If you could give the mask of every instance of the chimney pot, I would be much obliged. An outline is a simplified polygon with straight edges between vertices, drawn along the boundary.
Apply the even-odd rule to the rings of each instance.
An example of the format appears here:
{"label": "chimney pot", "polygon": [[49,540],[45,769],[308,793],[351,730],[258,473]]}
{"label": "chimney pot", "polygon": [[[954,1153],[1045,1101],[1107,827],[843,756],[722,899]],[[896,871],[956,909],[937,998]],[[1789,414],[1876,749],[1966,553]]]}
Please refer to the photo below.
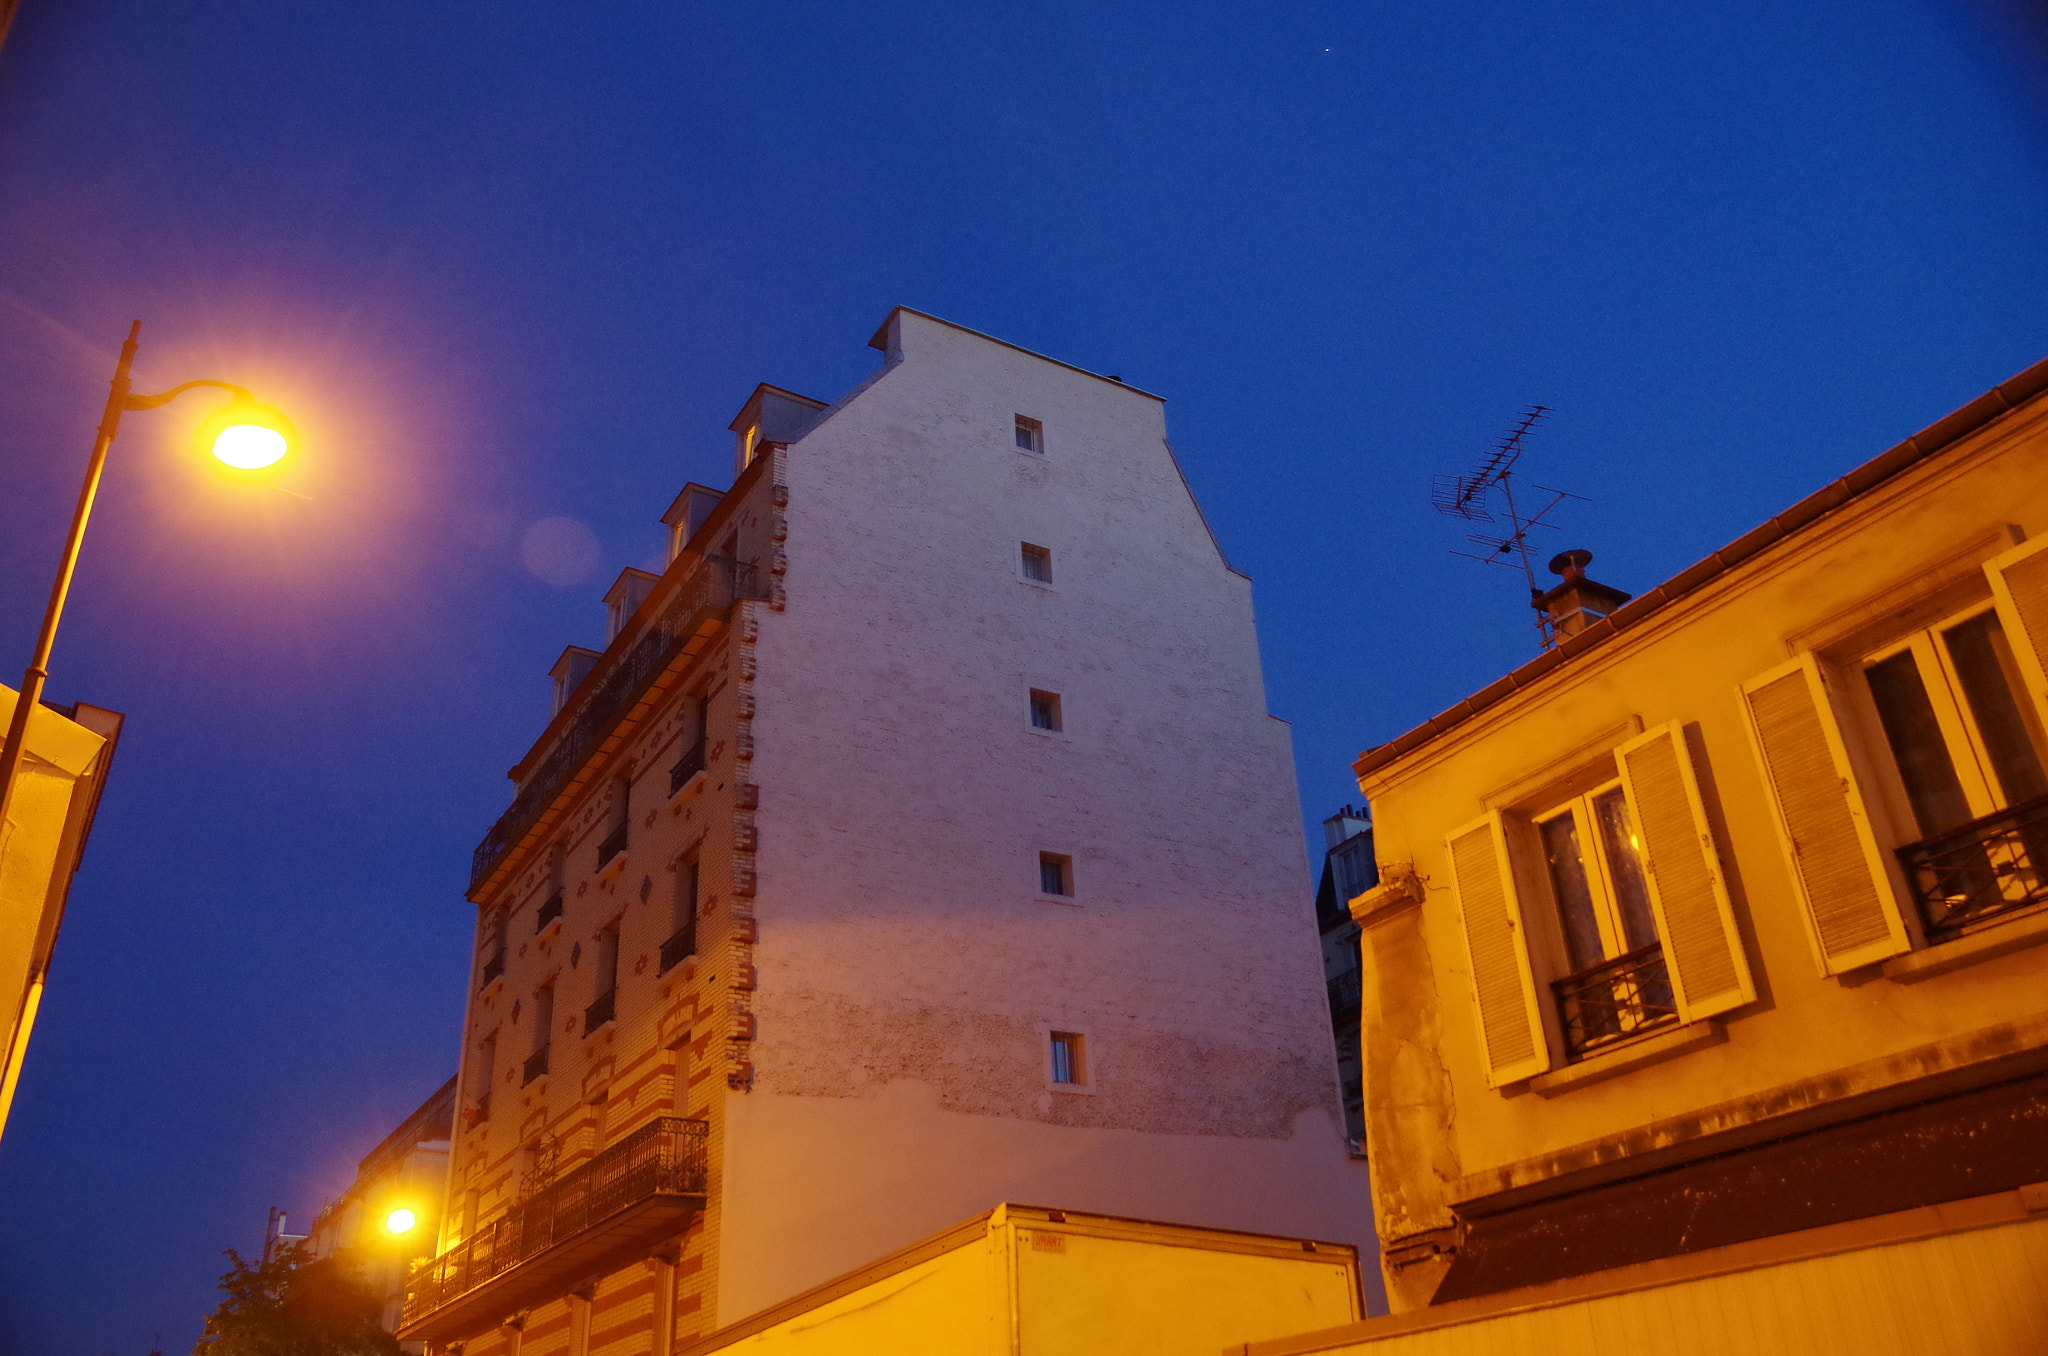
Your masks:
{"label": "chimney pot", "polygon": [[1549,616],[1554,637],[1561,640],[1593,625],[1630,599],[1632,595],[1586,577],[1585,569],[1593,560],[1593,553],[1580,547],[1557,554],[1549,563],[1549,570],[1561,576],[1560,582],[1534,598],[1531,605]]}

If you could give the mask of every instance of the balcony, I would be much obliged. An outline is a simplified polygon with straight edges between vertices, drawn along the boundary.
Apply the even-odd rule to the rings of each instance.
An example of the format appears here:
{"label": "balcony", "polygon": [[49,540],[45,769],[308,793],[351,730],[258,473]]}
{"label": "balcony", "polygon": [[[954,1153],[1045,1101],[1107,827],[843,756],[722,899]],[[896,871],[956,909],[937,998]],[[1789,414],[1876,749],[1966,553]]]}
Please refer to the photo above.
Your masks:
{"label": "balcony", "polygon": [[2048,902],[2048,797],[1974,820],[1948,832],[1899,849],[1897,853],[1929,942],[1947,941],[2000,918]]}
{"label": "balcony", "polygon": [[677,763],[670,769],[670,795],[678,793],[696,776],[705,771],[707,764],[705,741],[701,738],[684,753]]}
{"label": "balcony", "polygon": [[478,989],[486,988],[504,975],[506,959],[504,950],[500,949],[483,963]]}
{"label": "balcony", "polygon": [[594,684],[588,696],[562,712],[542,742],[547,750],[524,778],[511,806],[473,852],[471,886],[477,889],[556,799],[694,636],[707,616],[728,611],[736,600],[766,598],[755,567],[739,561],[707,557],[667,595],[666,602],[647,624],[618,638],[586,682]]}
{"label": "balcony", "polygon": [[1660,942],[1552,983],[1568,1059],[1575,1060],[1604,1047],[1676,1021],[1677,1013],[1674,996]]}
{"label": "balcony", "polygon": [[584,1035],[588,1036],[604,1025],[614,1020],[615,1014],[617,992],[615,986],[598,997],[585,1009]]}
{"label": "balcony", "polygon": [[531,1054],[524,1062],[522,1085],[530,1084],[549,1072],[549,1046],[543,1046]]}
{"label": "balcony", "polygon": [[696,953],[695,921],[693,920],[679,929],[661,945],[659,957],[659,972],[664,973],[686,958]]}
{"label": "balcony", "polygon": [[503,1217],[416,1269],[408,1281],[398,1337],[405,1341],[443,1342],[472,1336],[498,1323],[505,1315],[554,1297],[565,1286],[635,1257],[684,1229],[705,1203],[707,1123],[664,1116],[649,1123],[514,1206]]}
{"label": "balcony", "polygon": [[535,930],[537,934],[545,930],[549,924],[562,916],[564,908],[564,891],[557,889],[541,904],[537,917]]}
{"label": "balcony", "polygon": [[627,848],[629,824],[621,821],[599,845],[597,853],[598,866],[602,868]]}

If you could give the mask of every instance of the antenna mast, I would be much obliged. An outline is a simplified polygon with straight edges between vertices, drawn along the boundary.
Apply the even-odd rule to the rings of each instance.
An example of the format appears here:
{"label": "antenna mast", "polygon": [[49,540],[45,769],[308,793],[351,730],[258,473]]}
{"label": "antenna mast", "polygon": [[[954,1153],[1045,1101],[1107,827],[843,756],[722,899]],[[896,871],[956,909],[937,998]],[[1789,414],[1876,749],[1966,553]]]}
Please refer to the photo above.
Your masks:
{"label": "antenna mast", "polygon": [[[1533,489],[1549,497],[1542,507],[1526,516],[1516,504],[1513,475],[1529,434],[1551,413],[1551,407],[1530,404],[1519,411],[1512,427],[1495,443],[1468,475],[1435,475],[1430,498],[1438,512],[1470,522],[1505,525],[1506,535],[1467,534],[1465,539],[1485,552],[1453,551],[1453,555],[1510,568],[1519,564],[1533,605],[1541,596],[1530,556],[1529,535],[1534,528],[1556,529],[1545,517],[1567,498],[1589,503],[1583,496],[1532,483]],[[1547,650],[1556,644],[1549,617],[1539,605],[1537,626],[1542,647]],[[1491,502],[1497,490],[1501,507],[1499,518]]]}

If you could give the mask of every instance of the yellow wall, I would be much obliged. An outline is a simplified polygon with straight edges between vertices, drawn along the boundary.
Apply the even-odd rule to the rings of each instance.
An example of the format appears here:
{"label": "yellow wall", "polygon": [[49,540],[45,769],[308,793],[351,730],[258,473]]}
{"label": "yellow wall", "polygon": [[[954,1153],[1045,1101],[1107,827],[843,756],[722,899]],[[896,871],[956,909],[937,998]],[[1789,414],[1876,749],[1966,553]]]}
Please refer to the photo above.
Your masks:
{"label": "yellow wall", "polygon": [[1659,1356],[2014,1356],[2048,1349],[2048,1217],[2023,1222],[1794,1261],[1392,1335],[1345,1340],[1337,1333],[1248,1346],[1248,1356],[1533,1356],[1555,1353],[1653,1352]]}
{"label": "yellow wall", "polygon": [[1226,1345],[1356,1321],[1360,1313],[1356,1252],[1344,1246],[1003,1205],[986,1217],[868,1268],[868,1275],[833,1283],[686,1349],[685,1356],[746,1352],[769,1356],[893,1356],[906,1352],[943,1352],[965,1356],[1210,1356]]}
{"label": "yellow wall", "polygon": [[[1382,1236],[1393,1250],[1404,1236],[1452,1224],[1449,1203],[1656,1147],[1655,1125],[1695,1118],[1687,1134],[1709,1133],[1981,1059],[1993,1049],[2048,1043],[2048,948],[2022,949],[1906,983],[1875,966],[1823,978],[1770,804],[1738,687],[1805,650],[1848,653],[1992,594],[1981,567],[2025,536],[2048,534],[2048,417],[2036,402],[1860,496],[1799,533],[1567,662],[1538,681],[1360,780],[1374,810],[1377,855],[1391,883],[1352,904],[1365,926],[1368,1133]],[[1490,1088],[1446,835],[1491,810],[1527,813],[1613,769],[1613,750],[1637,731],[1676,721],[1689,741],[1756,997],[1694,1030],[1690,1048],[1602,1080],[1558,1088],[1556,1074]],[[1542,919],[1528,918],[1538,1000],[1549,1002]],[[1892,846],[1918,835],[1880,823]],[[1412,869],[1418,906],[1406,903],[1402,883]],[[1564,1064],[1552,1031],[1548,1066]],[[1397,1292],[1396,1310],[1427,1300]]]}

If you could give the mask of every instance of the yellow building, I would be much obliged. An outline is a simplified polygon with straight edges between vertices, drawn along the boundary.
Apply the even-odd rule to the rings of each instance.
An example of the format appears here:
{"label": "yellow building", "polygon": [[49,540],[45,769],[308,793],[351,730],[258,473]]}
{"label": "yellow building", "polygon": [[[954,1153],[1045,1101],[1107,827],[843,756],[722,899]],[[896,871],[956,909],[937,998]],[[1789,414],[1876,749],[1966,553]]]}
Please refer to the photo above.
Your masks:
{"label": "yellow building", "polygon": [[[30,715],[24,753],[6,823],[0,826],[0,1014],[7,1048],[0,1055],[0,1127],[5,1127],[53,953],[70,885],[87,841],[123,719],[119,713],[82,703],[63,708],[46,703]],[[0,726],[12,718],[18,693],[0,685]]]}
{"label": "yellow building", "polygon": [[1557,562],[1566,577],[1547,597],[1559,645],[1354,765],[1373,812],[1382,883],[1350,901],[1363,932],[1367,1142],[1392,1316],[1333,1333],[1251,1346],[1253,1352],[1543,1350],[1654,1330],[1660,1351],[2048,1351],[2048,1114],[2048,616],[2048,363],[2039,364],[1636,599],[1583,579],[1584,556]]}

